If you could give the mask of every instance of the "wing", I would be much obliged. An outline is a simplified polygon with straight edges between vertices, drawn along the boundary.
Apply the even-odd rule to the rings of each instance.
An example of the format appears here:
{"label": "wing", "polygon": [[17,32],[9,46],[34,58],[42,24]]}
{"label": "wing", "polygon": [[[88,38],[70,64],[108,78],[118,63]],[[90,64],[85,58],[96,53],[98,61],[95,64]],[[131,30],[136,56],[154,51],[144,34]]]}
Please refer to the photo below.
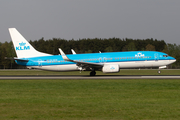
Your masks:
{"label": "wing", "polygon": [[101,63],[96,63],[86,62],[74,60],[68,58],[63,51],[59,48],[60,54],[61,52],[62,58],[66,61],[70,61],[71,62],[78,63],[76,65],[80,67],[83,67],[87,69],[91,69],[95,68],[98,69],[103,67],[105,65]]}

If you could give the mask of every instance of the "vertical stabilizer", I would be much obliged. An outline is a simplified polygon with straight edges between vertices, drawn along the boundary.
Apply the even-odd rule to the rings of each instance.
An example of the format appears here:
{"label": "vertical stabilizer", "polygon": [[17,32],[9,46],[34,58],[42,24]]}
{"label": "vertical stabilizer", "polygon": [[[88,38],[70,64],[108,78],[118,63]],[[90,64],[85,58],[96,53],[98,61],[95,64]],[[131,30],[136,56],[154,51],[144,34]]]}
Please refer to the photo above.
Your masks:
{"label": "vertical stabilizer", "polygon": [[36,50],[34,48],[20,33],[15,29],[17,28],[9,28],[10,35],[13,42],[14,48],[16,52],[18,58],[24,58],[35,57],[46,56],[50,56],[50,54],[43,53]]}

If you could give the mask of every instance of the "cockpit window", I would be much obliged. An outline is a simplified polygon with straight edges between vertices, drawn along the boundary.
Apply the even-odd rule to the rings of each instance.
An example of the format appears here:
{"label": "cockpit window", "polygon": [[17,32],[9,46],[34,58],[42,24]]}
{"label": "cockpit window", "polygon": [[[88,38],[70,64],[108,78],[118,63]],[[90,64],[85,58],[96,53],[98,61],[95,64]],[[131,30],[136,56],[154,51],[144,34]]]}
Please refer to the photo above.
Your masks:
{"label": "cockpit window", "polygon": [[168,57],[168,55],[163,55],[163,57]]}

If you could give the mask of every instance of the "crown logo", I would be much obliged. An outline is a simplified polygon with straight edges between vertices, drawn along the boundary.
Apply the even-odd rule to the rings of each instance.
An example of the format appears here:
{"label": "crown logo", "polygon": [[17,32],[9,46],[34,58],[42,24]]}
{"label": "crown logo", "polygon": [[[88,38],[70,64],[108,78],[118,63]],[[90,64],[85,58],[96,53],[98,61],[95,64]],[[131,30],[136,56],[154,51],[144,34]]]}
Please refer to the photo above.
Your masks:
{"label": "crown logo", "polygon": [[114,70],[115,68],[113,66],[109,69]]}
{"label": "crown logo", "polygon": [[136,54],[135,57],[141,57],[146,56],[140,52]]}
{"label": "crown logo", "polygon": [[24,42],[18,44],[21,46],[25,46],[26,43],[22,43]]}

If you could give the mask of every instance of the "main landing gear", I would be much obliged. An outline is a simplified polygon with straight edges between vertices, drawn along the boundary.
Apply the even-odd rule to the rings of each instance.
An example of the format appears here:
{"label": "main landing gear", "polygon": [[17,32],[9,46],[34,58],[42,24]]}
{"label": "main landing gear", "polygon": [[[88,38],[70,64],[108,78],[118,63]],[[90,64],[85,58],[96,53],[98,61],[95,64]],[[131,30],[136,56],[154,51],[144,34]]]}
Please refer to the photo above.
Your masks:
{"label": "main landing gear", "polygon": [[90,74],[90,76],[95,76],[96,74],[96,72],[95,71],[91,71]]}

